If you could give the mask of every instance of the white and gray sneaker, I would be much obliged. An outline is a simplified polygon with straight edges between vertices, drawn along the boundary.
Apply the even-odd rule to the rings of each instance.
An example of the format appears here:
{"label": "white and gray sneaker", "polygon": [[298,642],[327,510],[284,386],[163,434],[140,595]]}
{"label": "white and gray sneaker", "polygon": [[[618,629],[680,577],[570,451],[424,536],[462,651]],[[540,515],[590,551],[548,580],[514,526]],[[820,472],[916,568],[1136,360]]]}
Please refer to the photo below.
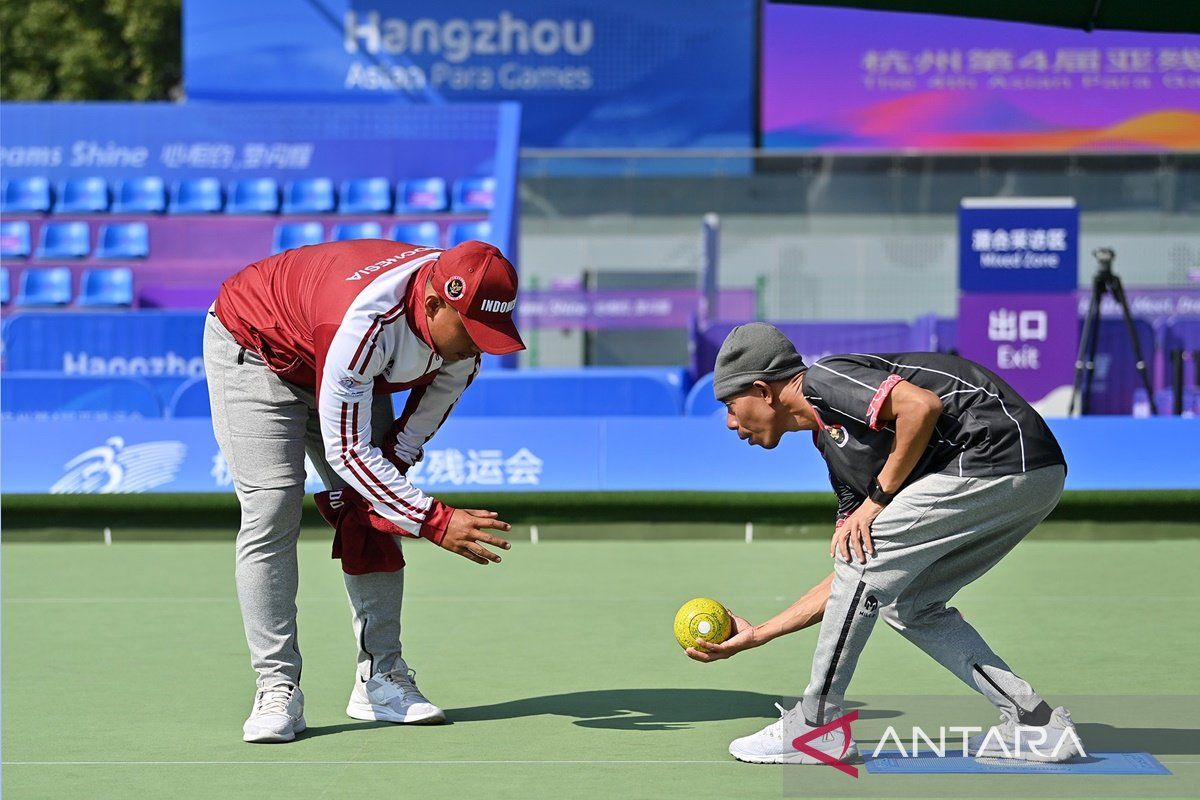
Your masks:
{"label": "white and gray sneaker", "polygon": [[[814,729],[805,722],[800,703],[789,710],[776,703],[776,708],[781,712],[781,718],[755,734],[734,740],[729,747],[730,754],[738,760],[751,763],[811,764],[824,763],[813,756],[793,747],[793,741]],[[835,760],[846,761],[858,759],[858,751],[855,742],[843,730],[834,730],[807,742],[806,747],[826,753]]]}
{"label": "white and gray sneaker", "polygon": [[362,720],[375,720],[409,724],[433,724],[445,722],[445,713],[422,694],[415,681],[415,672],[409,669],[404,662],[400,662],[399,667],[388,672],[377,673],[367,680],[358,675],[346,712],[351,718]]}
{"label": "white and gray sneaker", "polygon": [[299,688],[290,684],[279,684],[259,689],[256,694],[251,714],[243,726],[243,740],[247,742],[264,743],[279,743],[293,741],[298,733],[304,732],[306,725],[304,717],[304,696]]}
{"label": "white and gray sneaker", "polygon": [[1060,706],[1052,710],[1050,721],[1042,726],[1020,724],[1006,715],[1001,715],[1001,724],[971,738],[968,742],[969,752],[977,758],[992,758],[1047,763],[1060,763],[1085,754],[1069,712],[1065,707]]}

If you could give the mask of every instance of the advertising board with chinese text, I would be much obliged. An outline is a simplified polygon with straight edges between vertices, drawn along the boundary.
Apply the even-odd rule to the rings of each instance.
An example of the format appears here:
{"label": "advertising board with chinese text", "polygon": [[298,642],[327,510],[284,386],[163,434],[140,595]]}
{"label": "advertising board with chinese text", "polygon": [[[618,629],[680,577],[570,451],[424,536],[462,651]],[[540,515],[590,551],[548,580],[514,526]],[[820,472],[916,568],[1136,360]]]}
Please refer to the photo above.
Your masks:
{"label": "advertising board with chinese text", "polygon": [[765,3],[763,19],[761,128],[764,147],[824,150],[1029,151],[1185,151],[1200,148],[1200,36],[1110,31],[1088,32],[1027,24],[940,16]]}
{"label": "advertising board with chinese text", "polygon": [[[770,452],[747,447],[718,418],[682,417],[672,418],[451,418],[425,450],[425,459],[409,474],[415,484],[435,496],[458,492],[637,491],[829,492],[827,469],[817,453],[800,438]],[[233,492],[232,478],[206,419],[89,420],[85,419],[4,420],[0,425],[1,489],[6,494],[121,494],[176,492]],[[1049,421],[1069,460],[1068,489],[1200,489],[1200,426],[1185,418],[1142,419],[1100,417]],[[323,487],[310,464],[306,491],[320,491]]]}

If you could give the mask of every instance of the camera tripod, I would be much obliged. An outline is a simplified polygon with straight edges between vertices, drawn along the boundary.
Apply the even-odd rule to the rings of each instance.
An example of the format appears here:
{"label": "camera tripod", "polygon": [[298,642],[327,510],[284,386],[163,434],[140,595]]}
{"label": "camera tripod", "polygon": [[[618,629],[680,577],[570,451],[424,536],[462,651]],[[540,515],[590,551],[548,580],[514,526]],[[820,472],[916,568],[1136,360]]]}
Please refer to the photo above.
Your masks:
{"label": "camera tripod", "polygon": [[1151,415],[1157,415],[1157,411],[1152,386],[1122,282],[1112,269],[1116,253],[1110,248],[1098,248],[1092,252],[1099,265],[1093,278],[1091,297],[1083,325],[1078,354],[1076,361],[1072,395],[1068,414],[1074,417],[1077,404],[1082,415],[1088,414],[1095,367],[1095,360],[1098,341],[1102,299],[1106,293],[1110,293],[1121,309],[1135,357],[1135,364],[1149,399]]}

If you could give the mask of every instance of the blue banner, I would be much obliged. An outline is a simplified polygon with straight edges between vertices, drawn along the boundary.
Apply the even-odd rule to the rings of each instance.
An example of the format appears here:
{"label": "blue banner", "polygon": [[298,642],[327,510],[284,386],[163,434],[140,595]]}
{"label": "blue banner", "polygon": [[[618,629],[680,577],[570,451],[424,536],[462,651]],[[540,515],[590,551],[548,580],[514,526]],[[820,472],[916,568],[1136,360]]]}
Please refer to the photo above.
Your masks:
{"label": "blue banner", "polygon": [[1079,210],[1072,198],[967,198],[961,202],[959,214],[960,292],[1074,292],[1078,283],[1078,260]]}
{"label": "blue banner", "polygon": [[511,8],[482,0],[281,0],[188,0],[184,5],[184,74],[188,100],[423,103],[512,100],[523,103],[523,145],[539,147],[610,147],[751,146],[753,139],[756,2],[749,0],[708,4],[694,12],[671,0],[527,0]]}
{"label": "blue banner", "polygon": [[[582,490],[621,491],[829,491],[826,467],[804,433],[786,439],[783,446],[769,452],[746,446],[716,418],[557,418],[452,419],[425,450],[425,459],[409,473],[414,482],[432,494],[461,491],[510,492]],[[0,424],[3,471],[0,486],[5,493],[57,493],[228,492],[233,490],[228,466],[217,448],[208,419],[142,420],[6,420]],[[1051,419],[1069,462],[1068,489],[1200,489],[1200,426],[1189,418],[1111,418]],[[322,487],[310,464],[307,489],[318,492]]]}
{"label": "blue banner", "polygon": [[58,372],[65,376],[156,377],[195,378],[204,374],[202,349],[205,311],[161,311],[145,310],[134,313],[123,311],[68,313],[52,311],[19,312],[6,319],[3,330],[5,365],[6,371],[37,371]]}
{"label": "blue banner", "polygon": [[418,109],[352,103],[353,98],[342,98],[345,104],[329,110],[304,103],[191,104],[153,103],[5,103],[0,106],[0,127],[3,131],[0,162],[6,177],[45,176],[53,180],[87,175],[115,179],[154,174],[166,179],[272,177],[282,180],[316,176],[336,180],[384,176],[394,179],[440,177],[446,180],[482,176],[497,178],[496,201],[506,203],[514,185],[520,109],[514,104],[437,106]]}

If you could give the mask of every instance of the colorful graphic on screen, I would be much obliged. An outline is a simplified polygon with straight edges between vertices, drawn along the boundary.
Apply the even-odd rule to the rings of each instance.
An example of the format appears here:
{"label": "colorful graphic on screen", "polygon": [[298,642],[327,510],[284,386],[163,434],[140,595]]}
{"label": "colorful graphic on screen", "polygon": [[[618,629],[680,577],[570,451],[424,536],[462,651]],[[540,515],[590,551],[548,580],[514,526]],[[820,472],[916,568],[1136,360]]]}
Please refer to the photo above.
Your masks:
{"label": "colorful graphic on screen", "polygon": [[764,147],[824,150],[1037,151],[1179,151],[1200,149],[1200,35],[1097,31],[1092,33],[1025,24],[924,15],[767,4],[764,9],[761,124]]}

